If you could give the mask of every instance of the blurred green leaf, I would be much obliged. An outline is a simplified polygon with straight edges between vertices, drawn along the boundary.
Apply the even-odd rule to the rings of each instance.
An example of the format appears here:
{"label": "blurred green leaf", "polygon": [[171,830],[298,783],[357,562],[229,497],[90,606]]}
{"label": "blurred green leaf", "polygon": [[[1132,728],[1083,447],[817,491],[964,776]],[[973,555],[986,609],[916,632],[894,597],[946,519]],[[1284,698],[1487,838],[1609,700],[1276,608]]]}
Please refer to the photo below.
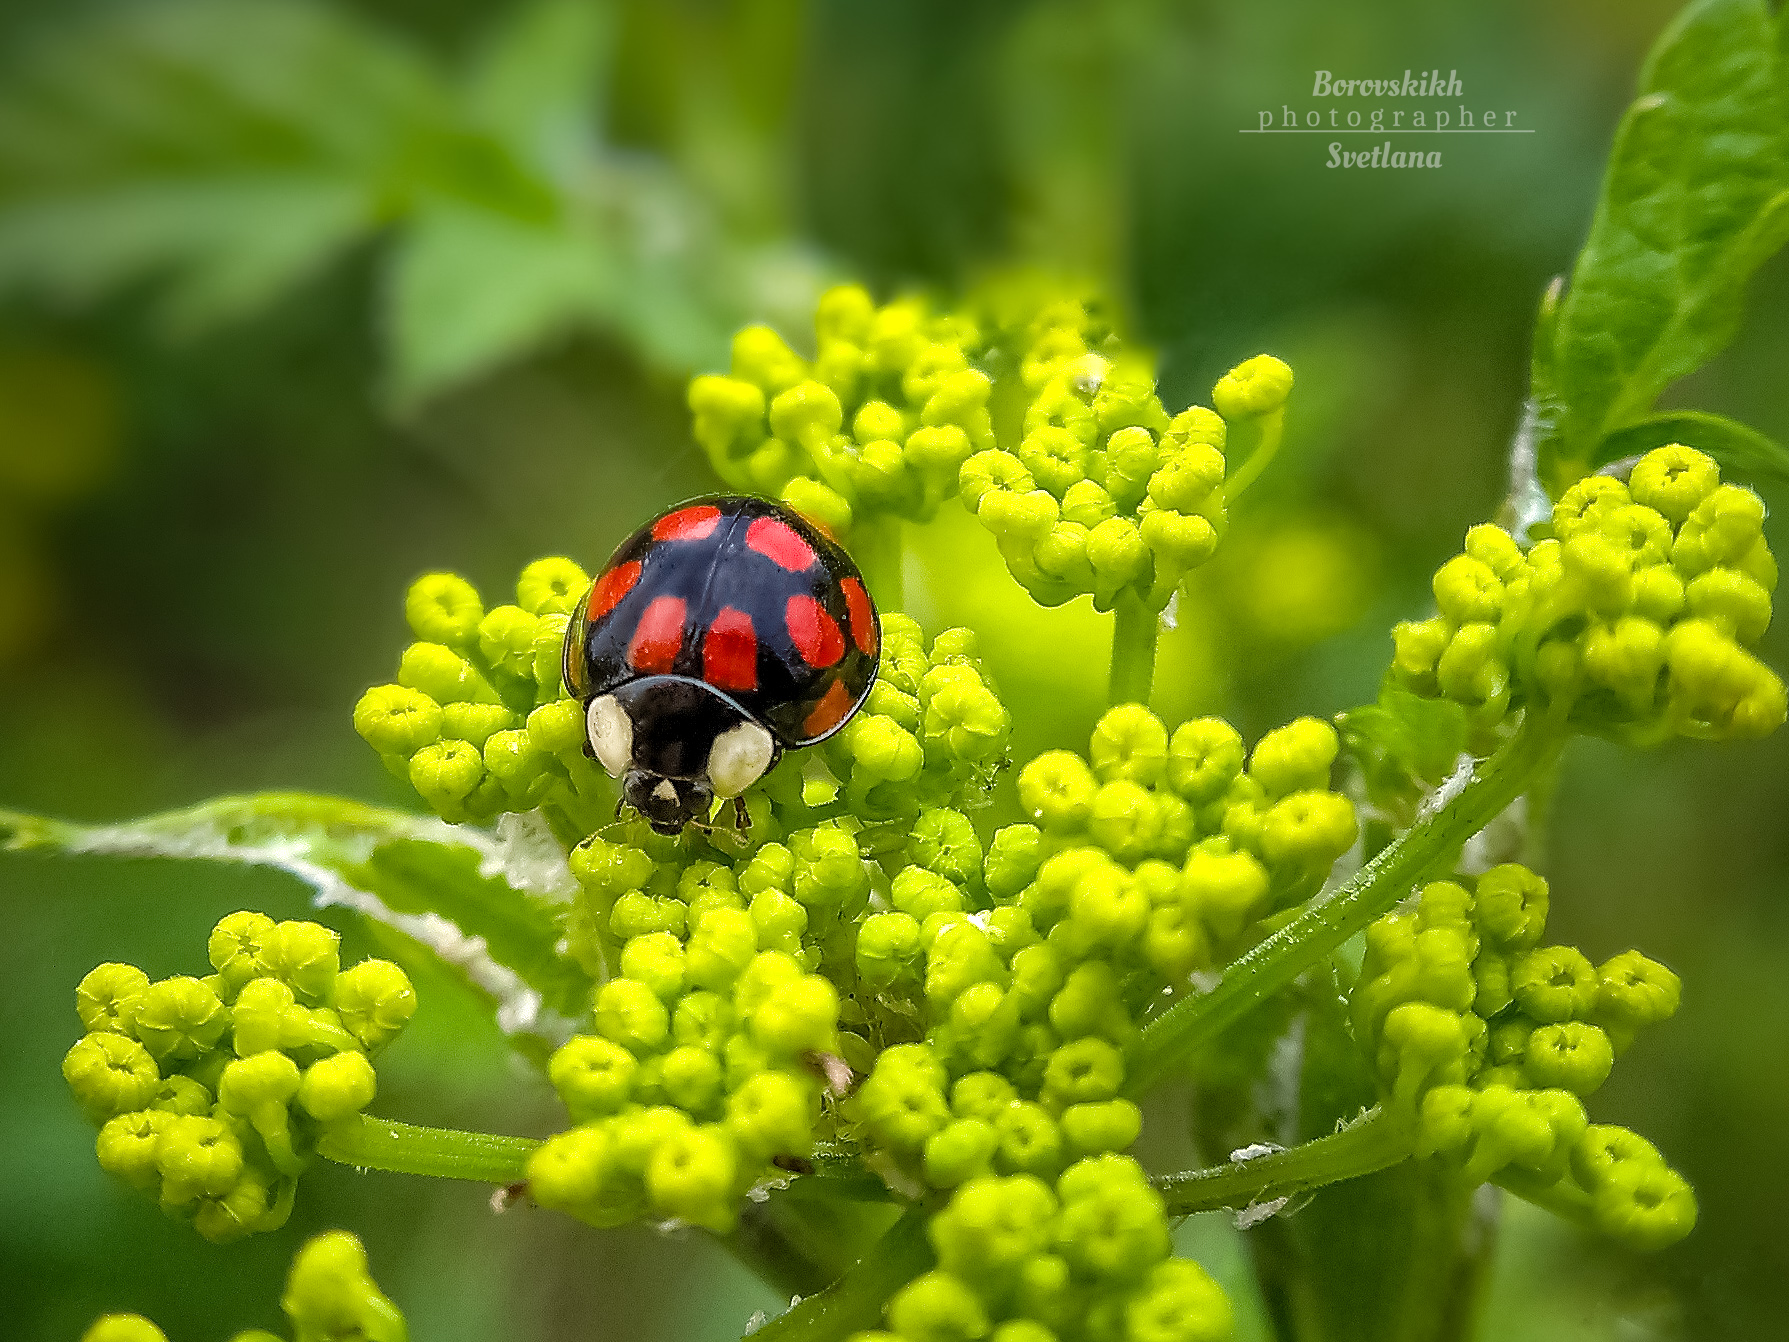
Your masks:
{"label": "blurred green leaf", "polygon": [[573,170],[597,150],[597,110],[605,85],[604,70],[613,46],[614,10],[590,0],[541,0],[521,7],[495,29],[475,57],[466,82],[466,104],[476,120],[507,143],[520,159],[553,176]]}
{"label": "blurred green leaf", "polygon": [[1451,701],[1425,698],[1388,684],[1383,687],[1378,702],[1353,709],[1339,716],[1338,727],[1345,748],[1359,765],[1370,796],[1380,807],[1408,813],[1429,789],[1439,785],[1454,769],[1468,742],[1468,723],[1464,709]]}
{"label": "blurred green leaf", "polygon": [[1700,366],[1728,343],[1737,327],[1745,283],[1756,268],[1789,238],[1789,87],[1771,15],[1761,0],[1699,0],[1681,14],[1656,44],[1640,79],[1641,96],[1630,106],[1618,134],[1595,219],[1557,312],[1551,356],[1537,361],[1550,369],[1552,403],[1541,406],[1548,432],[1539,449],[1541,478],[1555,493],[1590,467],[1602,438],[1644,416],[1664,387]]}
{"label": "blurred green leaf", "polygon": [[589,240],[558,227],[536,225],[445,201],[421,209],[391,263],[387,315],[393,357],[392,382],[399,399],[413,399],[500,362],[511,351],[569,327],[610,305],[614,281],[602,251]]}
{"label": "blurred green leaf", "polygon": [[287,295],[350,247],[385,229],[389,390],[409,405],[580,328],[616,330],[649,360],[679,371],[718,358],[747,310],[753,270],[763,254],[734,247],[687,185],[661,160],[611,153],[599,139],[596,109],[611,52],[610,10],[577,0],[544,0],[509,13],[460,72],[385,35],[353,15],[303,0],[163,0],[111,10],[61,31],[16,62],[0,87],[0,291],[31,289],[79,302],[152,280],[159,314],[172,333],[189,334],[249,315]]}
{"label": "blurred green leaf", "polygon": [[1755,481],[1769,480],[1789,484],[1789,449],[1750,426],[1717,414],[1690,410],[1655,414],[1610,434],[1601,443],[1591,465],[1595,466],[1636,456],[1666,444],[1679,443],[1697,448],[1718,460],[1728,474]]}
{"label": "blurred green leaf", "polygon": [[318,905],[349,908],[437,957],[457,979],[497,1004],[499,1021],[509,1033],[554,1033],[553,1017],[580,1014],[592,982],[560,949],[569,891],[569,872],[557,879],[564,863],[543,863],[523,832],[504,841],[429,819],[326,795],[268,793],[218,798],[195,807],[111,825],[84,825],[0,809],[0,849],[52,851],[70,856],[150,857],[266,866],[289,872],[314,887]]}

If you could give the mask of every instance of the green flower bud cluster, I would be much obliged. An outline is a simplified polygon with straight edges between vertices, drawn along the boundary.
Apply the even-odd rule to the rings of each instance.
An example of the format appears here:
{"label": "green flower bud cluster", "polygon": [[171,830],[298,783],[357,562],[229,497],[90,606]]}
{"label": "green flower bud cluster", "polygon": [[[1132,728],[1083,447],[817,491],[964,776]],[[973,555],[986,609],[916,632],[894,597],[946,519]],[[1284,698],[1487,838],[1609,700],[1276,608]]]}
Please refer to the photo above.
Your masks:
{"label": "green flower bud cluster", "polygon": [[[1681,984],[1671,971],[1633,950],[1595,965],[1573,946],[1542,946],[1550,894],[1545,880],[1520,865],[1505,863],[1476,878],[1438,881],[1423,887],[1413,910],[1394,912],[1368,926],[1364,961],[1349,1002],[1354,1035],[1373,1059],[1390,1104],[1418,1117],[1419,1153],[1447,1158],[1474,1184],[1509,1172],[1529,1187],[1572,1184],[1590,1199],[1596,1223],[1606,1232],[1642,1247],[1656,1247],[1688,1233],[1696,1215],[1693,1194],[1650,1145],[1625,1130],[1590,1126],[1581,1101],[1601,1085],[1641,1027],[1669,1019],[1678,1005]],[[1618,1146],[1619,1156],[1596,1155]]]}
{"label": "green flower bud cluster", "polygon": [[750,856],[730,863],[691,858],[681,843],[629,825],[629,843],[594,836],[572,851],[571,866],[584,888],[583,917],[597,922],[597,954],[613,951],[613,968],[593,997],[594,1031],[572,1038],[551,1058],[549,1075],[577,1126],[548,1140],[529,1160],[530,1190],[537,1201],[602,1226],[647,1216],[730,1230],[746,1191],[770,1175],[774,1158],[804,1156],[813,1148],[825,1058],[839,1055],[840,994],[819,972],[827,942],[847,933],[869,898],[871,875],[852,825],[830,822],[760,844]]}
{"label": "green flower bud cluster", "polygon": [[[367,1342],[408,1342],[406,1319],[370,1277],[365,1250],[357,1238],[344,1231],[330,1231],[308,1240],[293,1260],[281,1304],[291,1326],[294,1342],[339,1342],[347,1337]],[[82,1342],[168,1342],[164,1333],[150,1321],[135,1313],[102,1316],[83,1334]],[[276,1335],[260,1330],[237,1333],[230,1342],[278,1342]]]}
{"label": "green flower bud cluster", "polygon": [[1136,887],[1145,924],[1128,940],[1165,980],[1178,980],[1239,945],[1262,916],[1308,898],[1355,841],[1357,828],[1353,804],[1328,785],[1339,742],[1331,725],[1306,717],[1270,732],[1248,753],[1235,729],[1216,717],[1188,721],[1170,733],[1158,717],[1139,704],[1109,709],[1094,729],[1086,759],[1064,749],[1044,753],[1025,765],[1018,777],[1019,802],[1040,828],[1039,845],[1059,854],[1022,901],[1044,932],[1072,909],[1081,863],[1103,859],[1104,880]]}
{"label": "green flower bud cluster", "polygon": [[563,639],[569,615],[588,590],[590,578],[570,559],[546,558],[528,565],[517,580],[516,603],[486,610],[478,591],[464,579],[449,573],[426,574],[410,587],[405,603],[406,618],[417,639],[401,655],[396,683],[369,688],[354,709],[354,726],[396,775],[409,781],[437,816],[454,823],[488,821],[503,811],[527,811],[549,801],[594,824],[601,801],[613,791],[601,769],[585,755],[586,729],[583,714],[562,688]]}
{"label": "green flower bud cluster", "polygon": [[972,454],[995,446],[989,406],[994,379],[973,364],[984,343],[971,318],[933,311],[923,300],[908,297],[878,308],[864,288],[848,284],[822,294],[815,313],[815,359],[805,360],[768,326],[748,326],[734,337],[730,375],[697,377],[688,388],[695,435],[724,481],[741,490],[782,497],[843,535],[857,518],[877,514],[925,520],[957,489],[958,470]]}
{"label": "green flower bud cluster", "polygon": [[1694,449],[1672,444],[1649,452],[1636,463],[1627,482],[1597,474],[1577,481],[1554,505],[1550,535],[1524,554],[1507,532],[1488,524],[1471,529],[1462,552],[1434,575],[1437,616],[1396,626],[1391,680],[1417,693],[1459,701],[1486,727],[1530,703],[1578,729],[1645,745],[1676,735],[1718,739],[1765,736],[1786,720],[1784,681],[1750,651],[1769,624],[1778,569],[1762,533],[1764,506],[1752,491],[1720,481],[1715,461]]}
{"label": "green flower bud cluster", "polygon": [[[927,651],[919,624],[902,614],[882,614],[882,651],[876,680],[865,706],[824,746],[824,760],[840,783],[837,799],[869,826],[902,842],[921,811],[930,808],[975,809],[985,805],[997,774],[1006,764],[1010,717],[979,662],[974,632],[964,627],[943,631]],[[769,784],[789,792],[787,779]]]}
{"label": "green flower bud cluster", "polygon": [[1040,1342],[1076,1338],[1137,1342],[1226,1342],[1234,1332],[1232,1309],[1221,1289],[1197,1263],[1170,1257],[1171,1237],[1163,1203],[1136,1162],[1125,1156],[1107,1155],[1080,1160],[1052,1179],[1030,1174],[976,1177],[960,1186],[928,1226],[938,1265],[896,1291],[886,1308],[887,1331],[856,1333],[851,1342],[932,1342],[989,1338],[997,1342]]}
{"label": "green flower bud cluster", "polygon": [[87,1032],[64,1057],[63,1077],[99,1131],[96,1148],[100,1166],[156,1199],[169,1213],[190,1219],[201,1235],[219,1243],[283,1225],[299,1178],[323,1132],[356,1118],[375,1096],[376,1076],[370,1057],[399,1033],[415,1010],[415,994],[404,972],[387,961],[370,959],[341,971],[336,932],[317,924],[240,911],[221,920],[208,941],[212,975],[151,980],[134,965],[101,964],[76,989],[76,1009]]}
{"label": "green flower bud cluster", "polygon": [[1211,557],[1225,528],[1224,449],[1227,421],[1255,421],[1279,415],[1292,385],[1289,368],[1263,355],[1233,370],[1213,389],[1218,411],[1196,406],[1170,418],[1156,394],[1153,363],[1122,348],[1078,300],[1024,301],[1009,310],[937,312],[912,297],[878,308],[859,286],[842,286],[823,295],[816,311],[814,360],[807,362],[766,326],[747,327],[735,337],[730,374],[698,376],[688,390],[695,436],[724,480],[738,488],[778,496],[840,533],[880,518],[928,519],[954,495],[994,534],[1011,571],[1041,605],[1058,605],[1086,592],[1105,610],[1126,590],[1160,610],[1185,574]]}

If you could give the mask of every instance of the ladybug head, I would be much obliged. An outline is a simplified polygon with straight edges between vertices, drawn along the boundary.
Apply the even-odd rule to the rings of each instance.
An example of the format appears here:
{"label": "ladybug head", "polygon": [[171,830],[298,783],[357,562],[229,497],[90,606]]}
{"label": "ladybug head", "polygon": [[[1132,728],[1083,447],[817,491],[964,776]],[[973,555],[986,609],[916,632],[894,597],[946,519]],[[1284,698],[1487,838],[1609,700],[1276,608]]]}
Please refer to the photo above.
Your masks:
{"label": "ladybug head", "polygon": [[706,821],[716,798],[738,797],[773,765],[779,752],[772,733],[735,703],[704,683],[674,675],[639,678],[590,701],[587,713],[590,752],[612,776],[622,780],[623,798],[661,834],[675,835],[688,823]]}
{"label": "ladybug head", "polygon": [[641,814],[658,834],[675,836],[691,821],[704,822],[713,806],[714,791],[704,778],[673,779],[638,768],[629,768],[622,781],[625,801]]}

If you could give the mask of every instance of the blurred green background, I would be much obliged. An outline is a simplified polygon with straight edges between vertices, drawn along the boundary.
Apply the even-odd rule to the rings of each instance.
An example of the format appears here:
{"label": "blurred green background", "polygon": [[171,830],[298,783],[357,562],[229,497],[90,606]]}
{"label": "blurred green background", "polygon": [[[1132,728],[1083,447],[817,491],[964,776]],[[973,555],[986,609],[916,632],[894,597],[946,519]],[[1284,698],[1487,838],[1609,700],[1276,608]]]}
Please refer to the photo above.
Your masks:
{"label": "blurred green background", "polygon": [[[1168,717],[1223,710],[1250,736],[1300,713],[1331,713],[1374,696],[1392,621],[1425,608],[1427,574],[1499,502],[1537,295],[1570,261],[1588,223],[1610,134],[1670,0],[1466,6],[910,0],[635,0],[631,3],[110,6],[25,1],[0,7],[0,803],[102,821],[250,788],[303,788],[408,804],[347,721],[358,692],[392,670],[406,582],[439,566],[500,591],[527,559],[563,551],[592,566],[643,516],[714,484],[684,422],[682,378],[721,363],[734,324],[801,313],[824,276],[945,289],[1010,260],[1055,264],[1108,285],[1134,334],[1159,350],[1169,407],[1200,399],[1229,364],[1268,349],[1298,370],[1287,451],[1241,508],[1221,559],[1200,574],[1163,649],[1156,704]],[[156,976],[191,970],[213,919],[243,905],[296,917],[306,892],[272,873],[1,857],[0,1333],[70,1340],[102,1309],[140,1309],[181,1340],[270,1325],[290,1252],[319,1227],[355,1228],[418,1338],[729,1338],[775,1299],[703,1237],[591,1229],[526,1208],[492,1216],[483,1189],[318,1168],[284,1232],[216,1249],[102,1175],[57,1063],[76,1033],[71,988],[99,960],[128,957]],[[1595,1097],[1593,1117],[1636,1125],[1694,1180],[1703,1204],[1697,1234],[1657,1259],[1637,1260],[1518,1206],[1504,1218],[1485,1339],[1777,1338],[1789,1313],[1789,991],[1789,734],[1765,742],[1632,753],[1581,741],[1568,756],[1547,835],[1556,934],[1601,957],[1637,944],[1683,974],[1686,1006]],[[1081,743],[1101,705],[1108,624],[1084,606],[1037,612],[960,518],[916,540],[907,586],[926,624],[974,623],[1017,718],[1016,751]],[[1265,110],[1307,106],[1313,69],[1366,76],[1456,68],[1473,102],[1515,111],[1534,136],[1448,138],[1441,171],[1344,173],[1323,168],[1327,137],[1238,135]],[[413,1120],[539,1134],[558,1121],[551,1093],[445,985],[420,984],[425,1009],[381,1070],[380,1113]],[[1789,437],[1789,256],[1762,273],[1736,347],[1672,396]],[[1248,1304],[1241,1237],[1217,1217],[1183,1233]],[[1762,652],[1789,666],[1780,625]]]}

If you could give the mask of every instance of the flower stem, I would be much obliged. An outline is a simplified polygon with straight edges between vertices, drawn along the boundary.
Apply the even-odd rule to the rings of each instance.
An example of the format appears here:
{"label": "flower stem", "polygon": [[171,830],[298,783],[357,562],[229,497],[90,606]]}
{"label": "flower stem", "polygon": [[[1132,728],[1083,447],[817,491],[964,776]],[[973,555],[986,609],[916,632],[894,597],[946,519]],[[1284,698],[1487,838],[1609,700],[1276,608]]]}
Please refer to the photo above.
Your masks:
{"label": "flower stem", "polygon": [[1227,459],[1241,458],[1242,464],[1227,475],[1224,486],[1226,504],[1233,504],[1253,481],[1262,473],[1278,451],[1283,436],[1284,412],[1283,407],[1267,414],[1229,424],[1229,440],[1224,447]]}
{"label": "flower stem", "polygon": [[1109,702],[1114,705],[1133,702],[1147,705],[1151,694],[1156,648],[1160,624],[1159,615],[1128,588],[1117,596],[1113,611],[1114,619],[1109,688]]}
{"label": "flower stem", "polygon": [[927,1269],[934,1260],[926,1232],[929,1209],[918,1204],[907,1211],[851,1270],[823,1291],[802,1300],[752,1335],[763,1342],[820,1342],[843,1338],[855,1331],[876,1327],[885,1302],[897,1289]]}
{"label": "flower stem", "polygon": [[1168,1214],[1177,1216],[1220,1208],[1236,1208],[1296,1195],[1329,1184],[1359,1177],[1400,1163],[1412,1154],[1409,1120],[1377,1108],[1344,1130],[1273,1154],[1184,1173],[1155,1177],[1152,1181],[1165,1198]]}
{"label": "flower stem", "polygon": [[361,1168],[506,1185],[524,1180],[527,1157],[540,1143],[534,1139],[414,1125],[364,1116],[325,1132],[318,1145],[318,1152],[332,1161]]}
{"label": "flower stem", "polygon": [[1559,728],[1531,714],[1502,746],[1476,769],[1472,778],[1458,794],[1392,842],[1342,887],[1315,903],[1229,966],[1211,992],[1181,999],[1145,1026],[1127,1061],[1127,1090],[1136,1095],[1165,1077],[1237,1019],[1287,985],[1410,893],[1417,883],[1452,864],[1463,844],[1505,809],[1556,754],[1564,741]]}
{"label": "flower stem", "polygon": [[901,520],[896,516],[859,521],[851,530],[848,549],[862,572],[876,605],[883,610],[898,611],[904,609],[904,578],[903,574],[904,542]]}
{"label": "flower stem", "polygon": [[1558,1180],[1550,1183],[1513,1165],[1496,1174],[1491,1181],[1509,1193],[1564,1219],[1587,1229],[1598,1230],[1592,1213],[1590,1197],[1568,1180]]}

